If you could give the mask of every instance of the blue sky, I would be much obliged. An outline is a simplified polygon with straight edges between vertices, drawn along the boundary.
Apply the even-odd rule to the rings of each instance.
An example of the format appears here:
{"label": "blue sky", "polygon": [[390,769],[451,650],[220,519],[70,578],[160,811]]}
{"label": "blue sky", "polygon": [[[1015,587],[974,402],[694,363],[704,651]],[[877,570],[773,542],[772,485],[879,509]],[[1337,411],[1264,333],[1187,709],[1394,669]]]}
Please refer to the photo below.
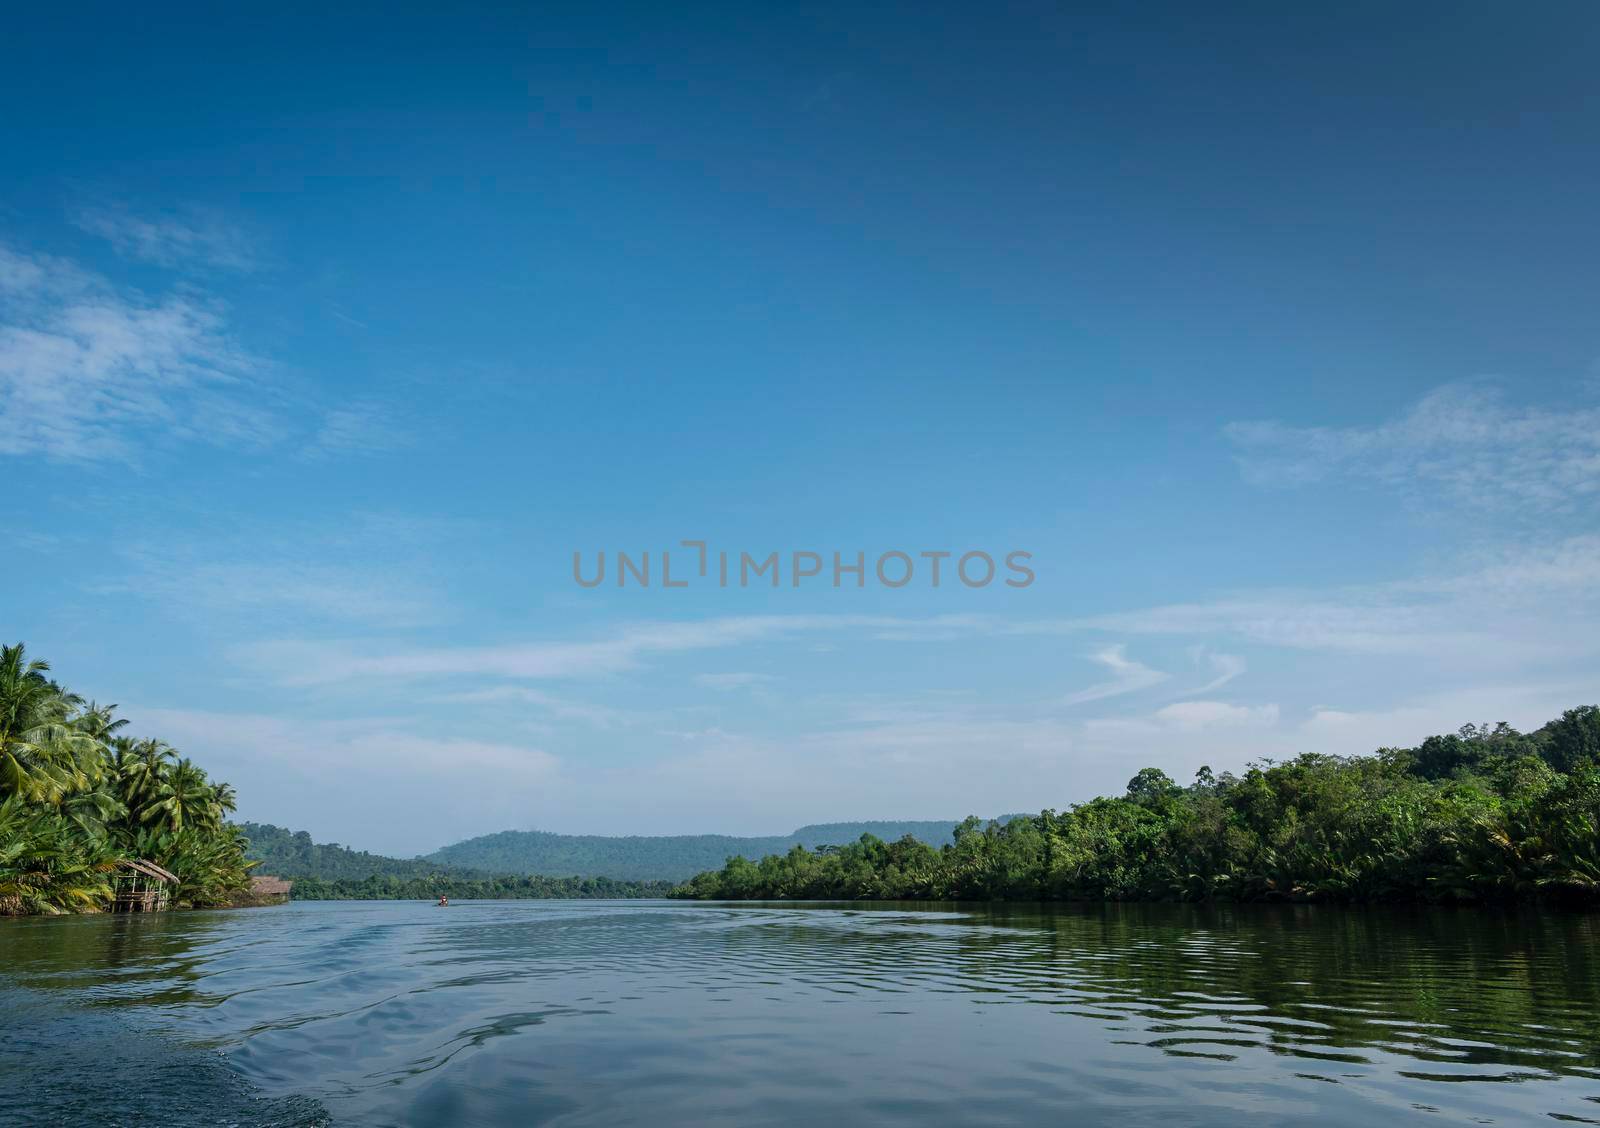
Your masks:
{"label": "blue sky", "polygon": [[[488,830],[773,833],[815,820],[1003,813],[1084,800],[1154,763],[1178,777],[1304,750],[1356,752],[1485,719],[1530,726],[1600,695],[1600,318],[1596,318],[1600,136],[1593,5],[1163,6],[1091,13],[1041,5],[824,8],[419,6],[25,13],[3,47],[0,208],[0,464],[9,486],[0,636],[23,640],[71,683],[239,786],[242,815],[407,855]],[[672,549],[687,538],[736,552],[1030,551],[1033,585],[579,588],[571,554]]]}

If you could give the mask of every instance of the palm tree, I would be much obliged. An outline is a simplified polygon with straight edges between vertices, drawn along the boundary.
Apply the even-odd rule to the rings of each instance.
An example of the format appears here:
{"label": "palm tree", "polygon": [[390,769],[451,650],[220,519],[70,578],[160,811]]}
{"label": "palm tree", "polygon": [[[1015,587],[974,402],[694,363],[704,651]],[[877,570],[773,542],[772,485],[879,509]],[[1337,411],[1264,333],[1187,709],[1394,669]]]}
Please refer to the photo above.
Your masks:
{"label": "palm tree", "polygon": [[163,741],[147,738],[124,747],[119,740],[113,754],[113,762],[117,765],[119,791],[123,802],[127,808],[130,825],[147,821],[146,816],[149,808],[161,800],[170,765],[177,757],[177,752]]}
{"label": "palm tree", "polygon": [[51,914],[99,909],[111,898],[109,876],[117,866],[114,853],[105,842],[85,838],[50,805],[29,804],[19,793],[0,801],[0,913],[30,912]]}
{"label": "palm tree", "polygon": [[167,867],[180,877],[173,899],[193,904],[226,904],[248,884],[245,838],[225,820],[236,808],[236,792],[226,784],[212,783],[204,771],[160,740],[136,740],[123,732],[128,722],[115,716],[115,707],[86,702],[50,680],[48,663],[29,660],[21,644],[0,647],[0,913],[90,911],[105,908],[111,896],[111,876],[122,858],[147,858]]}
{"label": "palm tree", "polygon": [[69,792],[89,785],[90,771],[98,765],[100,743],[71,723],[74,711],[82,700],[65,692],[45,676],[50,668],[48,662],[27,659],[22,643],[0,647],[0,795],[19,795],[30,801],[56,803]]}
{"label": "palm tree", "polygon": [[209,830],[221,822],[221,813],[204,771],[187,759],[178,759],[165,773],[152,794],[146,796],[147,802],[139,817],[142,822],[152,823],[159,829],[181,832],[188,826]]}
{"label": "palm tree", "polygon": [[74,727],[81,733],[91,738],[98,747],[96,778],[103,775],[107,766],[106,755],[118,733],[130,723],[127,719],[114,717],[117,705],[101,706],[91,701],[73,720]]}
{"label": "palm tree", "polygon": [[93,788],[76,792],[63,799],[60,805],[61,815],[78,828],[85,839],[108,840],[110,829],[126,816],[126,809],[105,780],[101,780]]}

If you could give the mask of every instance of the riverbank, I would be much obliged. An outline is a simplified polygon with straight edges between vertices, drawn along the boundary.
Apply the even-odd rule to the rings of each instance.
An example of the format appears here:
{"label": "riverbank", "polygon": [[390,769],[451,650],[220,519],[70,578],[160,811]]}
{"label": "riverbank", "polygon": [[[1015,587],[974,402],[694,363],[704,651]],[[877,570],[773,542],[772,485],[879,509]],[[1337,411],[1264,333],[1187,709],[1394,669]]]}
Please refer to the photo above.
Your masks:
{"label": "riverbank", "polygon": [[1183,787],[1152,767],[1135,774],[1124,795],[1001,822],[965,821],[942,850],[908,837],[889,844],[868,835],[849,847],[794,850],[753,861],[738,857],[675,888],[676,897],[706,899],[898,899],[976,901],[1311,901],[1353,903],[1517,903],[1600,906],[1600,708],[1573,708],[1533,733],[1523,734],[1503,724],[1429,738],[1419,746],[1348,757],[1303,755],[1284,763],[1258,763],[1239,776],[1203,768]]}
{"label": "riverbank", "polygon": [[45,915],[107,911],[116,905],[224,907],[249,888],[244,836],[227,819],[235,808],[235,791],[158,738],[135,738],[124,731],[130,722],[62,687],[51,676],[49,662],[29,659],[22,645],[0,646],[0,915]]}

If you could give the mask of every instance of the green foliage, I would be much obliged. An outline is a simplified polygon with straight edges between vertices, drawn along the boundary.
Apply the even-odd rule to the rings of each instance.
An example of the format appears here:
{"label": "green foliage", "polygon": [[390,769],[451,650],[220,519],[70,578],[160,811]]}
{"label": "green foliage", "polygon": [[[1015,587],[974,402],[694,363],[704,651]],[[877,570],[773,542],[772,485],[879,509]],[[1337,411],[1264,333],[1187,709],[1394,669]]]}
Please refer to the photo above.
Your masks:
{"label": "green foliage", "polygon": [[179,904],[226,905],[248,885],[243,835],[224,821],[235,805],[229,785],[211,782],[204,771],[161,742],[119,735],[128,722],[114,717],[115,708],[88,704],[47,678],[49,664],[27,658],[20,644],[0,647],[0,913],[52,913],[102,910],[112,897],[112,878],[120,860],[140,858],[156,862],[180,878],[171,895]]}
{"label": "green foliage", "polygon": [[487,875],[480,871],[445,865],[422,859],[401,859],[352,850],[338,844],[316,844],[308,832],[290,830],[270,824],[244,822],[239,825],[249,842],[247,856],[258,863],[262,872],[296,880],[317,879],[337,883],[359,882],[374,876],[407,880],[446,877],[480,878]]}
{"label": "green foliage", "polygon": [[1418,747],[1348,758],[1306,754],[1285,763],[1253,765],[1240,777],[1201,769],[1192,785],[1181,787],[1157,769],[1143,769],[1130,781],[1126,795],[986,824],[973,817],[955,827],[952,843],[936,849],[908,837],[889,844],[869,833],[847,847],[793,848],[752,862],[740,856],[679,886],[675,896],[708,898],[1095,900],[1549,901],[1600,904],[1600,710],[1585,706],[1526,736],[1505,725],[1468,725],[1454,735],[1430,737]]}
{"label": "green foliage", "polygon": [[306,831],[291,831],[270,824],[242,823],[241,828],[250,841],[247,856],[257,861],[263,870],[295,881],[291,896],[297,900],[355,899],[436,899],[442,895],[457,899],[665,897],[671,891],[672,882],[627,880],[603,876],[576,876],[504,875],[441,864],[423,859],[398,859],[349,849],[337,844],[316,844]]}
{"label": "green foliage", "polygon": [[508,831],[475,838],[443,848],[428,857],[427,861],[484,872],[601,875],[632,880],[681,880],[708,868],[721,865],[729,856],[782,853],[797,845],[810,849],[819,846],[848,844],[867,832],[885,840],[910,835],[937,846],[951,840],[954,822],[925,821],[822,824],[802,827],[790,835],[746,838],[720,835],[611,837],[588,835],[565,835],[535,831]]}
{"label": "green foliage", "polygon": [[600,877],[548,877],[532,875],[472,877],[441,872],[428,875],[401,876],[394,874],[374,874],[362,880],[351,879],[296,878],[292,893],[295,900],[436,899],[442,895],[454,899],[603,899],[667,897],[673,888],[671,882],[639,882]]}

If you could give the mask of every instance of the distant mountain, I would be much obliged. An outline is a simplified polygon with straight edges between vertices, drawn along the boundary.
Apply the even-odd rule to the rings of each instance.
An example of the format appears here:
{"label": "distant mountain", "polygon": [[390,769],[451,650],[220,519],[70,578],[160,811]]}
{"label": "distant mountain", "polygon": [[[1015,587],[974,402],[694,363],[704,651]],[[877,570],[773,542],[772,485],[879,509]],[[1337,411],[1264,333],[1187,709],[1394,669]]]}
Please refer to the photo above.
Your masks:
{"label": "distant mountain", "polygon": [[956,820],[940,821],[881,821],[807,825],[785,836],[741,837],[720,835],[628,836],[565,835],[539,831],[506,831],[469,839],[429,854],[425,861],[492,873],[597,876],[634,880],[684,880],[708,869],[719,869],[733,854],[755,859],[800,845],[810,849],[824,845],[843,845],[856,841],[866,832],[890,842],[908,834],[936,847],[949,843]]}
{"label": "distant mountain", "polygon": [[921,821],[877,821],[812,824],[800,827],[789,836],[793,841],[808,848],[824,845],[842,845],[855,842],[864,834],[870,834],[885,841],[894,841],[908,834],[936,848],[948,844],[952,841],[956,820],[925,820]]}
{"label": "distant mountain", "polygon": [[360,880],[375,876],[405,878],[433,876],[483,876],[475,871],[467,874],[460,868],[420,859],[400,859],[353,850],[338,844],[315,844],[306,831],[293,831],[270,824],[240,821],[239,826],[249,840],[246,859],[262,861],[255,872],[289,878],[321,878],[329,881]]}
{"label": "distant mountain", "polygon": [[721,835],[633,836],[564,835],[537,831],[507,831],[471,839],[445,847],[424,858],[402,859],[355,850],[338,844],[317,844],[306,831],[292,831],[272,824],[244,822],[238,824],[251,843],[245,856],[263,863],[255,871],[290,878],[318,878],[328,881],[361,881],[371,877],[401,880],[433,876],[475,878],[491,875],[536,875],[550,877],[605,877],[636,881],[681,881],[706,870],[720,868],[728,857],[738,854],[753,859],[801,845],[806,848],[853,843],[866,833],[891,842],[908,834],[938,848],[951,841],[955,820],[875,821],[807,825],[783,836],[742,837]]}

